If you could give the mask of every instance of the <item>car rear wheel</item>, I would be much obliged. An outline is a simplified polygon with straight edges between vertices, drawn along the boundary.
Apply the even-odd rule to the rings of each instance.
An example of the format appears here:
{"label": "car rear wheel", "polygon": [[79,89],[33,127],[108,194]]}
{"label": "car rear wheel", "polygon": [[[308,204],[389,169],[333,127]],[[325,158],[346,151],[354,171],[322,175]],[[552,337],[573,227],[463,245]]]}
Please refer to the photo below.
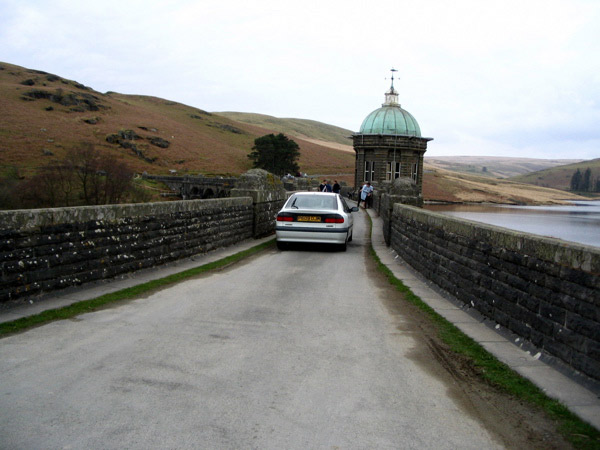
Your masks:
{"label": "car rear wheel", "polygon": [[288,248],[288,244],[285,242],[278,241],[276,242],[278,250],[286,250]]}

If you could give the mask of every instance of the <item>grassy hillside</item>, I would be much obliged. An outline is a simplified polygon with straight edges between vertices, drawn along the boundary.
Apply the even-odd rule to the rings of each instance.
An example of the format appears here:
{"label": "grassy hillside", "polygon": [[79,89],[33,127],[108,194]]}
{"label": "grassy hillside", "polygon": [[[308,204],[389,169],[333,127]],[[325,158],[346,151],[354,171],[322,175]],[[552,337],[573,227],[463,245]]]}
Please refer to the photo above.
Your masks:
{"label": "grassy hillside", "polygon": [[425,156],[425,162],[433,167],[457,172],[492,178],[508,178],[520,175],[574,163],[580,162],[582,160],[570,159],[545,159],[502,157],[474,156],[433,156],[431,157]]}
{"label": "grassy hillside", "polygon": [[[69,149],[77,146],[82,142],[90,142],[99,150],[112,153],[137,172],[165,174],[175,169],[179,173],[201,173],[209,175],[237,175],[251,168],[251,161],[247,158],[255,139],[272,131],[261,127],[239,122],[186,105],[154,97],[121,94],[113,92],[102,94],[75,81],[63,79],[59,76],[0,62],[0,165],[0,169],[16,168],[21,177],[31,176],[39,167],[64,156]],[[326,174],[354,174],[354,157],[350,153],[314,142],[293,138],[300,146],[301,156],[299,162],[302,172]]]}
{"label": "grassy hillside", "polygon": [[317,121],[291,118],[278,118],[271,116],[253,113],[235,112],[215,112],[215,114],[240,122],[253,125],[283,133],[287,135],[305,139],[312,141],[320,141],[327,145],[334,143],[341,145],[352,151],[352,142],[350,138],[353,132],[346,129],[326,124]]}
{"label": "grassy hillside", "polygon": [[512,181],[530,184],[538,186],[551,187],[556,189],[569,190],[572,176],[578,168],[583,174],[589,167],[592,175],[592,180],[596,180],[600,178],[600,158],[591,160],[579,162],[572,164],[564,165],[544,170],[512,177]]}
{"label": "grassy hillside", "polygon": [[423,184],[423,200],[430,201],[465,203],[469,202],[476,203],[527,204],[531,205],[540,204],[561,204],[568,200],[584,200],[585,198],[571,193],[559,190],[519,183],[514,181],[481,177],[439,169],[426,165]]}

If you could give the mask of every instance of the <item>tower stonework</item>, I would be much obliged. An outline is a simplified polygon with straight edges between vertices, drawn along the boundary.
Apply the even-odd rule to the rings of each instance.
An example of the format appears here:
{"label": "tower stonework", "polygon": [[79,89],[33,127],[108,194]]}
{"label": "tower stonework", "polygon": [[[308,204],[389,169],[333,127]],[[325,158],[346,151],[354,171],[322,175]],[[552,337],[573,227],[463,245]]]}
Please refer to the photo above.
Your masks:
{"label": "tower stonework", "polygon": [[359,188],[363,183],[370,181],[376,186],[386,182],[391,182],[398,178],[407,178],[418,187],[420,193],[422,193],[423,173],[423,161],[428,142],[434,138],[422,137],[419,125],[413,116],[407,111],[402,109],[398,101],[398,94],[394,87],[392,75],[392,83],[389,91],[385,92],[385,103],[379,108],[372,112],[364,119],[359,132],[352,135],[354,149],[356,153],[355,174],[355,186]]}

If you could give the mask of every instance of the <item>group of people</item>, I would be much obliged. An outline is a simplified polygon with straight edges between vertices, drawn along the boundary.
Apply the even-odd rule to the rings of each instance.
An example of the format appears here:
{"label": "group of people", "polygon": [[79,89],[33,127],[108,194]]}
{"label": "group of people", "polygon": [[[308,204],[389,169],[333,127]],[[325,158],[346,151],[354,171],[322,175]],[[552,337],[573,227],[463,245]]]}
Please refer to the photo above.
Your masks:
{"label": "group of people", "polygon": [[327,192],[340,193],[341,189],[341,187],[337,180],[334,180],[334,184],[332,185],[330,181],[325,179],[324,179],[320,185],[319,187],[319,191],[323,192]]}
{"label": "group of people", "polygon": [[[359,205],[363,202],[365,210],[372,205],[372,198],[374,189],[370,182],[366,182],[362,187],[359,193],[360,198]],[[319,186],[319,192],[327,192],[340,193],[341,187],[337,180],[334,180],[333,186],[329,180],[324,179]]]}

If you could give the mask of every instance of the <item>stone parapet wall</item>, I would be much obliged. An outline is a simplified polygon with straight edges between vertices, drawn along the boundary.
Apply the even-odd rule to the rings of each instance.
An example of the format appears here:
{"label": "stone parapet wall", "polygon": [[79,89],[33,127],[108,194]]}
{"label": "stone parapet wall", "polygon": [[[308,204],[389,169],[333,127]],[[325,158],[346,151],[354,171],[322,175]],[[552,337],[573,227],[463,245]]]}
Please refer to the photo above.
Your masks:
{"label": "stone parapet wall", "polygon": [[387,245],[390,245],[390,239],[393,208],[396,203],[421,207],[423,206],[423,199],[420,190],[409,178],[402,177],[390,182],[383,182],[375,188],[373,195],[373,207],[379,214],[382,218],[385,225],[383,231],[384,238]]}
{"label": "stone parapet wall", "polygon": [[252,231],[254,237],[261,237],[274,233],[275,229],[275,220],[277,213],[281,208],[287,199],[287,194],[280,179],[265,170],[259,169],[251,169],[242,175],[237,183],[236,188],[231,190],[231,197],[251,197],[254,205],[253,214],[253,224]]}
{"label": "stone parapet wall", "polygon": [[254,218],[254,205],[251,197],[120,205],[11,211],[0,211],[0,302],[103,279],[187,257],[221,247],[226,247],[253,236]]}
{"label": "stone parapet wall", "polygon": [[285,190],[277,191],[263,191],[239,189],[233,189],[231,192],[232,197],[250,197],[253,201],[253,218],[252,233],[253,237],[258,238],[274,233],[275,229],[275,219],[278,212],[285,202],[287,198]]}
{"label": "stone parapet wall", "polygon": [[531,344],[595,380],[600,380],[600,250],[594,248],[450,217],[405,205],[395,204],[389,225],[391,246],[406,261],[427,278],[465,304],[530,342]]}

